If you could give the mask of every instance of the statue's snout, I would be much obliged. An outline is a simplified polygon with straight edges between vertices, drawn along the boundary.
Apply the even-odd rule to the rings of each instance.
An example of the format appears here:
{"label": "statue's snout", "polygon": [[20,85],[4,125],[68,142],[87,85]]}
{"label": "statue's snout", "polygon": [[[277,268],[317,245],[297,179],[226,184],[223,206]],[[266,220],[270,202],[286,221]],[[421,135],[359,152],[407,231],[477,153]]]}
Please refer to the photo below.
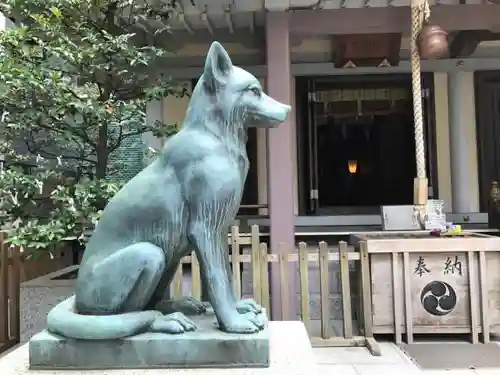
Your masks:
{"label": "statue's snout", "polygon": [[285,121],[286,117],[291,110],[291,106],[281,103],[267,95],[263,94],[265,96],[262,101],[264,105],[266,115],[265,116],[269,121],[271,126],[276,126],[276,125]]}

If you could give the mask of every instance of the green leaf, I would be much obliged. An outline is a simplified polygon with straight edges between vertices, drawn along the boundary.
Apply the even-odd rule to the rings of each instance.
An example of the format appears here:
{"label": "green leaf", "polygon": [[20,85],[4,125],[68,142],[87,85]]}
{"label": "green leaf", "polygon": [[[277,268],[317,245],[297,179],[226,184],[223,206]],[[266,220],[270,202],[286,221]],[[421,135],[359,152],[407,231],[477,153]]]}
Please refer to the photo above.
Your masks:
{"label": "green leaf", "polygon": [[51,7],[50,10],[52,13],[54,15],[59,18],[63,17],[61,12],[58,8],[54,7]]}

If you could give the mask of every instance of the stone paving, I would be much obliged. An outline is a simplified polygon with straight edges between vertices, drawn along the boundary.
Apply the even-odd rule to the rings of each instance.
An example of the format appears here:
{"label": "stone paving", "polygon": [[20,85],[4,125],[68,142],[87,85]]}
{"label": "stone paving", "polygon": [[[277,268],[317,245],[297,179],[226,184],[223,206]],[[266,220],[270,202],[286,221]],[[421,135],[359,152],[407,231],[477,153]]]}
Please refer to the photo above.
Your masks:
{"label": "stone paving", "polygon": [[442,370],[422,370],[413,363],[395,344],[387,342],[379,342],[382,353],[382,357],[375,357],[365,348],[316,348],[313,350],[316,357],[322,374],[357,375],[415,375],[419,374],[430,375],[500,375],[500,368],[486,369]]}
{"label": "stone paving", "polygon": [[[275,372],[272,367],[262,373],[301,375],[426,375],[500,375],[500,368],[452,370],[421,370],[394,344],[390,342],[379,342],[382,355],[375,358],[366,348],[360,347],[332,348],[314,348],[311,354],[316,358],[307,358],[306,354],[310,349],[306,350],[302,347],[297,348],[292,354],[288,353],[291,347],[295,348],[299,342],[307,342],[307,340],[297,340],[293,333],[294,323],[298,329],[297,322],[278,322],[278,326],[283,326],[283,332],[275,336],[278,341],[273,346],[276,352],[271,356],[275,362],[286,353],[291,360],[282,361],[286,366],[280,365]],[[31,371],[27,369],[28,350],[26,344],[0,356],[0,375],[65,375],[70,373],[74,375],[82,374],[74,371],[61,372],[45,371],[41,372]],[[127,371],[93,371],[85,373],[104,375],[152,375],[172,373],[201,373],[196,370],[177,371],[167,370],[153,370]],[[246,371],[238,371],[231,369],[231,374],[241,374],[248,375],[261,373],[250,369]],[[212,374],[228,372],[223,370],[207,370],[202,373]],[[299,368],[296,361],[307,364],[307,368]],[[315,366],[310,365],[316,362]]]}

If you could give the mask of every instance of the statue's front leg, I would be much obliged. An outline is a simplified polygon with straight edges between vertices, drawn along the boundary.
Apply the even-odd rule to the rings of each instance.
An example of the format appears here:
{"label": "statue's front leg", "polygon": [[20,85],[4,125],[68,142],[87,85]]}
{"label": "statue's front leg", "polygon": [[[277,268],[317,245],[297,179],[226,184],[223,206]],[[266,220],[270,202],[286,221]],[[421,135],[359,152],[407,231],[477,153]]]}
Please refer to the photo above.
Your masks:
{"label": "statue's front leg", "polygon": [[[256,303],[254,299],[238,299],[237,296],[236,291],[234,288],[231,265],[228,257],[225,263],[226,268],[226,272],[228,276],[228,281],[230,285],[233,292],[233,299],[234,299],[237,311],[241,314],[245,314],[250,313],[258,314],[262,313],[263,309],[260,305]],[[203,296],[207,295],[206,294],[206,290],[203,291]]]}
{"label": "statue's front leg", "polygon": [[239,314],[236,308],[233,291],[232,292],[227,272],[226,263],[228,255],[227,242],[227,237],[224,236],[224,232],[219,228],[214,228],[206,227],[205,220],[194,221],[189,232],[200,263],[202,280],[206,286],[208,297],[218,321],[220,329],[229,333],[251,333],[260,331],[264,327],[264,323],[253,314]]}

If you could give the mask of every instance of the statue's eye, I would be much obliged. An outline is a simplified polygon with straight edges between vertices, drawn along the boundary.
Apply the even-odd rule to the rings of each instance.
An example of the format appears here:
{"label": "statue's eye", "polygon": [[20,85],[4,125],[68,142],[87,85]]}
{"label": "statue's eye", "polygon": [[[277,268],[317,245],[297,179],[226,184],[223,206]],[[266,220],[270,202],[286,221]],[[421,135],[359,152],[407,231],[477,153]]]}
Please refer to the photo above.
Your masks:
{"label": "statue's eye", "polygon": [[261,96],[261,91],[257,88],[251,88],[251,92],[255,95],[259,97]]}

